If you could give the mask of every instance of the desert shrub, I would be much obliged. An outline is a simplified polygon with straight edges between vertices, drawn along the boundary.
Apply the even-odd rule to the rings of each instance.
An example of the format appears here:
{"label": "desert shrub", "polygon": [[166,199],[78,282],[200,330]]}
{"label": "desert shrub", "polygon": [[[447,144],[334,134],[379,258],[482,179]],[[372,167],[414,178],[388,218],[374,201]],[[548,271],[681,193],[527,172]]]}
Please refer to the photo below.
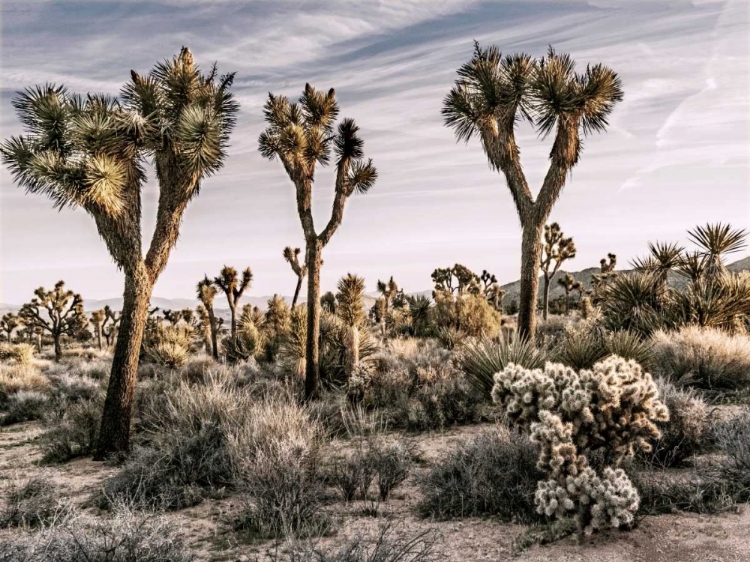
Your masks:
{"label": "desert shrub", "polygon": [[463,425],[481,422],[486,416],[483,407],[485,396],[479,392],[458,374],[452,378],[440,379],[418,386],[411,400],[396,403],[400,408],[391,410],[394,425],[414,431],[422,431],[432,429],[445,429],[455,425]]}
{"label": "desert shrub", "polygon": [[486,432],[466,443],[462,443],[434,466],[419,482],[423,497],[419,505],[419,510],[423,516],[443,519],[487,515],[496,515],[505,520],[533,521],[539,518],[534,508],[534,496],[537,483],[544,475],[536,466],[539,453],[538,448],[524,435],[510,432],[502,427]]}
{"label": "desert shrub", "polygon": [[643,460],[649,465],[663,468],[680,466],[686,461],[702,451],[706,444],[709,427],[709,416],[708,407],[704,399],[692,389],[680,389],[664,379],[658,378],[656,382],[659,389],[659,398],[666,406],[671,414],[668,421],[659,423],[660,437],[655,440],[652,451],[642,455]]}
{"label": "desert shrub", "polygon": [[10,365],[0,364],[0,405],[7,400],[9,396],[20,391],[43,391],[49,386],[49,379],[40,373],[38,369],[30,365]]}
{"label": "desert shrub", "polygon": [[627,360],[633,360],[644,366],[648,366],[651,356],[651,347],[649,342],[636,333],[625,330],[612,332],[606,332],[599,327],[587,323],[575,329],[570,330],[558,341],[557,346],[552,354],[555,361],[577,370],[584,369],[589,369],[598,362],[609,356],[617,356]]}
{"label": "desert shrub", "polygon": [[743,412],[742,414],[721,422],[716,425],[713,431],[713,437],[718,447],[728,458],[727,464],[722,467],[722,474],[731,484],[735,501],[750,502],[750,412]]}
{"label": "desert shrub", "polygon": [[515,337],[508,340],[495,341],[488,339],[482,339],[474,341],[464,346],[458,355],[457,364],[471,384],[487,396],[491,394],[494,383],[494,375],[504,369],[510,363],[531,369],[543,368],[546,360],[545,353],[530,341]]}
{"label": "desert shrub", "polygon": [[177,368],[183,366],[187,360],[189,352],[188,348],[176,342],[158,342],[153,347],[149,347],[147,353],[149,360],[157,364],[172,368]]}
{"label": "desert shrub", "polygon": [[442,347],[448,350],[454,350],[467,340],[468,336],[467,333],[460,329],[453,326],[440,326],[435,331],[435,337],[436,339]]}
{"label": "desert shrub", "polygon": [[45,411],[49,404],[50,400],[48,395],[39,391],[27,390],[23,390],[11,395],[8,399],[5,405],[5,413],[0,416],[0,425],[8,425],[21,422],[39,419],[44,415]]}
{"label": "desert shrub", "polygon": [[550,347],[560,340],[564,335],[574,327],[576,321],[573,316],[551,315],[546,319],[540,319],[537,325],[535,336],[537,343],[545,346]]}
{"label": "desert shrub", "polygon": [[[632,523],[638,507],[638,493],[622,469],[615,469],[623,459],[631,457],[637,449],[651,451],[649,440],[660,437],[656,422],[668,421],[668,410],[660,400],[655,382],[637,363],[617,357],[609,357],[589,370],[575,371],[560,364],[547,363],[544,370],[529,370],[512,364],[496,375],[492,398],[503,406],[510,420],[530,430],[532,438],[540,447],[539,467],[547,473],[547,480],[539,481],[535,498],[538,512],[550,516],[564,517],[574,514],[580,532],[589,533],[606,526],[618,527]],[[588,464],[587,452],[603,450],[605,466],[599,473]]]}
{"label": "desert shrub", "polygon": [[34,351],[34,347],[26,343],[13,344],[5,342],[0,342],[0,361],[6,362],[18,365],[29,365],[33,359]]}
{"label": "desert shrub", "polygon": [[467,336],[476,337],[494,337],[500,330],[500,315],[492,306],[484,295],[461,292],[455,295],[449,291],[439,290],[434,292],[434,305],[430,310],[432,321],[439,327],[455,329]]}
{"label": "desert shrub", "polygon": [[705,389],[740,389],[750,387],[750,335],[743,334],[731,335],[718,329],[689,326],[673,332],[658,331],[653,336],[653,368],[655,373],[672,381],[679,386],[689,385]]}
{"label": "desert shrub", "polygon": [[39,532],[19,534],[0,544],[0,560],[34,562],[189,562],[196,560],[184,546],[184,541],[179,537],[175,526],[162,517],[138,514],[123,506],[118,506],[111,518],[101,519],[74,512]]}
{"label": "desert shrub", "polygon": [[103,405],[103,396],[88,400],[83,400],[70,404],[63,410],[62,417],[54,423],[53,427],[41,435],[39,442],[43,455],[42,461],[46,463],[62,463],[77,457],[87,455],[92,452],[97,440]]}
{"label": "desert shrub", "polygon": [[631,273],[616,275],[608,280],[600,294],[599,304],[601,311],[603,324],[611,331],[627,330],[637,333],[642,336],[647,337],[652,333],[665,325],[665,309],[668,305],[667,290],[659,274],[655,272],[631,272]]}
{"label": "desert shrub", "polygon": [[292,544],[286,551],[283,558],[274,558],[274,562],[280,562],[284,560],[288,562],[434,562],[445,559],[445,555],[437,547],[439,536],[435,530],[426,530],[411,536],[402,536],[394,532],[393,528],[399,526],[397,522],[389,521],[381,525],[377,537],[368,540],[360,536],[347,541],[336,551],[324,551],[311,544]]}
{"label": "desert shrub", "polygon": [[404,440],[388,443],[379,435],[372,435],[356,439],[352,453],[333,459],[327,472],[327,478],[341,493],[343,500],[348,502],[358,497],[362,500],[368,500],[371,486],[377,483],[379,501],[387,501],[392,491],[408,478],[415,453],[410,443]]}
{"label": "desert shrub", "polygon": [[146,359],[153,363],[171,368],[177,368],[185,364],[189,356],[193,332],[192,328],[186,325],[174,326],[168,326],[158,325],[155,330],[150,331],[145,334],[142,349]]}
{"label": "desert shrub", "polygon": [[14,484],[5,490],[5,497],[4,504],[0,513],[0,528],[15,527],[31,527],[46,526],[67,513],[69,506],[59,499],[59,492],[49,480],[37,477],[20,484]]}

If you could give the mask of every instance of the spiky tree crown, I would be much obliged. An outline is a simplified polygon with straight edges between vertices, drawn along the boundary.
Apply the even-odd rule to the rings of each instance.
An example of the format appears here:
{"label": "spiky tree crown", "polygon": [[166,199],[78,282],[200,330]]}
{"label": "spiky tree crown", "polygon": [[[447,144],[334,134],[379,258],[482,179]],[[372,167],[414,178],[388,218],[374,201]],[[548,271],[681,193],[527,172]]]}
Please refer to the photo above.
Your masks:
{"label": "spiky tree crown", "polygon": [[704,271],[707,275],[712,276],[723,273],[726,269],[723,260],[724,255],[737,252],[746,247],[745,241],[747,234],[744,229],[734,229],[728,224],[716,223],[698,227],[688,232],[688,237],[699,246],[699,251],[706,261]]}
{"label": "spiky tree crown", "polygon": [[545,225],[544,230],[544,236],[543,255],[540,264],[541,270],[547,274],[556,273],[563,262],[574,258],[577,251],[572,237],[565,237],[558,223],[555,222],[550,225]]}
{"label": "spiky tree crown", "polygon": [[84,312],[82,296],[66,289],[64,281],[58,281],[51,291],[40,287],[34,291],[35,297],[30,302],[23,305],[19,312],[19,316],[26,325],[45,330],[51,333],[75,335],[86,327],[88,320]]}
{"label": "spiky tree crown", "polygon": [[240,279],[235,268],[225,265],[218,276],[213,281],[223,292],[232,298],[235,303],[239,299],[244,292],[251,284],[253,276],[249,267],[244,270]]}
{"label": "spiky tree crown", "polygon": [[204,279],[199,282],[196,287],[197,297],[208,310],[213,304],[214,299],[217,293],[217,289],[212,280],[205,276]]}
{"label": "spiky tree crown", "polygon": [[362,324],[366,318],[366,314],[364,306],[364,300],[365,282],[363,278],[352,274],[348,274],[339,280],[337,285],[336,304],[336,313],[348,326],[358,326]]}
{"label": "spiky tree crown", "polygon": [[283,251],[283,256],[285,260],[289,263],[292,268],[293,272],[299,277],[304,277],[306,274],[306,269],[307,269],[305,264],[300,264],[299,257],[300,252],[301,252],[300,248],[285,247]]}

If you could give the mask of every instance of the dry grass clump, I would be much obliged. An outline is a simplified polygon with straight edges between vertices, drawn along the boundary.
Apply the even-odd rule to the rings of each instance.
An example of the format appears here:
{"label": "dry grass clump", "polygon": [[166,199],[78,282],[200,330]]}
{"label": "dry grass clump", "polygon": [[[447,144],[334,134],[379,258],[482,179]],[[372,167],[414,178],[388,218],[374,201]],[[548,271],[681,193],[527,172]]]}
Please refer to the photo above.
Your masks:
{"label": "dry grass clump", "polygon": [[673,332],[657,331],[652,338],[653,347],[652,351],[654,372],[672,381],[679,386],[694,386],[705,389],[730,390],[738,390],[750,386],[750,335],[744,334],[731,335],[719,329],[690,326]]}
{"label": "dry grass clump", "polygon": [[18,365],[0,364],[0,404],[11,395],[20,391],[43,391],[49,386],[49,379],[39,372],[38,368],[32,365]]}
{"label": "dry grass clump", "polygon": [[49,525],[67,514],[70,508],[68,504],[60,499],[59,490],[47,479],[37,477],[24,482],[11,484],[5,491],[3,505],[0,511],[0,528],[15,527],[29,528]]}
{"label": "dry grass clump", "polygon": [[139,514],[120,504],[110,518],[103,519],[76,512],[72,512],[39,532],[19,534],[0,544],[0,560],[34,562],[191,562],[196,559],[184,545],[176,527],[164,518],[150,514]]}
{"label": "dry grass clump", "polygon": [[39,419],[43,416],[49,405],[50,399],[48,395],[42,392],[31,390],[21,390],[11,395],[7,400],[4,406],[5,413],[0,413],[0,425],[6,425]]}
{"label": "dry grass clump", "polygon": [[527,436],[499,427],[494,430],[485,432],[468,442],[462,443],[439,462],[420,481],[423,498],[418,506],[422,516],[443,519],[488,515],[495,515],[505,520],[535,521],[540,518],[535,509],[534,498],[537,483],[545,475],[537,468],[538,448]]}
{"label": "dry grass clump", "polygon": [[34,354],[34,347],[29,344],[23,343],[14,344],[6,342],[0,342],[0,361],[18,365],[28,365],[32,362]]}
{"label": "dry grass clump", "polygon": [[102,392],[96,397],[66,404],[59,409],[58,416],[54,421],[52,427],[40,437],[39,444],[43,454],[42,463],[62,463],[77,457],[86,456],[92,453],[97,440],[104,400],[104,396]]}

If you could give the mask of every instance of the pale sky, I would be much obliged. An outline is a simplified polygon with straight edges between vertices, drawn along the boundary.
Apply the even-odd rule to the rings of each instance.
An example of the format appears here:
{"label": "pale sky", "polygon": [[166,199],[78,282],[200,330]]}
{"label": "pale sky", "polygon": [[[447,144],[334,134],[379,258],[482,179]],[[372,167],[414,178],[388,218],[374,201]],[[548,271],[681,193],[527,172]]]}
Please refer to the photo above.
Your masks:
{"label": "pale sky", "polygon": [[[521,51],[540,57],[549,45],[572,54],[580,67],[600,61],[620,73],[626,98],[615,109],[608,132],[587,137],[582,157],[551,216],[578,246],[578,258],[565,266],[573,270],[593,266],[608,252],[616,252],[622,265],[644,252],[648,241],[685,241],[685,231],[699,223],[722,221],[750,229],[750,31],[747,0],[643,1],[632,0],[490,1],[449,0],[285,1],[228,2],[204,0],[64,2],[2,0],[0,110],[2,138],[22,132],[10,103],[16,91],[35,84],[64,83],[71,91],[117,93],[133,68],[143,73],[187,44],[203,69],[217,60],[220,72],[237,71],[234,89],[242,108],[225,169],[205,183],[185,214],[180,238],[153,295],[170,298],[193,298],[195,284],[204,273],[215,275],[223,264],[254,269],[253,295],[292,294],[296,280],[281,255],[283,246],[304,244],[291,185],[280,164],[262,159],[256,141],[263,128],[262,106],[269,91],[297,98],[307,80],[320,89],[336,88],[342,116],[354,117],[362,129],[366,153],[379,169],[379,180],[369,194],[350,198],[342,225],[324,252],[323,290],[333,289],[337,279],[349,271],[363,276],[372,291],[378,278],[393,276],[408,292],[429,289],[431,271],[460,262],[477,271],[488,269],[504,282],[517,279],[520,260],[520,227],[503,177],[489,169],[478,142],[456,144],[452,131],[443,126],[440,110],[458,67],[472,56],[473,40],[497,45],[506,53]],[[93,220],[81,209],[56,212],[47,198],[22,192],[4,168],[0,173],[0,302],[19,303],[29,300],[35,287],[61,280],[90,300],[121,296],[122,280],[97,233]],[[526,127],[519,136],[523,163],[534,193],[546,170],[549,145]],[[332,176],[319,173],[315,187],[316,225],[326,224],[333,193]],[[144,240],[150,240],[157,191],[152,179],[145,190]]]}

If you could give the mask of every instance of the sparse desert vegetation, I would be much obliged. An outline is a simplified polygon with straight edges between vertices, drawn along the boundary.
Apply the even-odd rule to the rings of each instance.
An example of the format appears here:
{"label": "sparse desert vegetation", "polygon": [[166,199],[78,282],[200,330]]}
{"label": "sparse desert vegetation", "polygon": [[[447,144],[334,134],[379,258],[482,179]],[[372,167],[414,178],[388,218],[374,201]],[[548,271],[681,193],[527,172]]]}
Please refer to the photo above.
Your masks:
{"label": "sparse desert vegetation", "polygon": [[[258,147],[264,159],[279,161],[292,187],[306,248],[285,247],[282,254],[294,274],[292,298],[274,294],[263,307],[242,303],[259,272],[227,266],[192,281],[198,305],[171,310],[150,306],[154,285],[167,266],[186,209],[206,178],[221,171],[240,108],[231,91],[235,75],[201,71],[187,47],[143,76],[133,70],[119,97],[75,95],[58,86],[31,87],[13,100],[27,133],[4,141],[0,154],[19,185],[63,205],[85,208],[125,279],[123,308],[85,311],[86,299],[59,282],[50,290],[40,287],[26,305],[1,317],[0,359],[0,561],[163,561],[416,562],[432,560],[740,560],[749,558],[750,495],[750,273],[727,268],[727,256],[745,248],[746,231],[717,222],[688,231],[689,248],[655,241],[629,271],[616,270],[617,256],[611,253],[586,280],[560,269],[579,249],[549,216],[582,152],[582,137],[606,130],[610,114],[624,94],[617,72],[599,63],[576,73],[574,59],[551,48],[541,59],[477,45],[442,104],[445,123],[462,142],[478,139],[493,171],[503,173],[522,228],[520,291],[512,303],[491,271],[477,273],[461,263],[433,269],[431,293],[407,294],[394,275],[377,281],[375,297],[366,294],[368,280],[351,271],[339,279],[333,292],[321,292],[323,252],[340,229],[350,197],[374,190],[378,175],[353,118],[339,119],[339,94],[306,84],[297,103],[269,92]],[[540,134],[554,136],[548,172],[535,198],[521,168],[515,130],[524,119]],[[155,230],[148,250],[141,251],[141,197],[147,163],[154,166],[159,192]],[[315,174],[331,163],[334,189],[331,211],[322,227],[314,224],[312,203]]]}

